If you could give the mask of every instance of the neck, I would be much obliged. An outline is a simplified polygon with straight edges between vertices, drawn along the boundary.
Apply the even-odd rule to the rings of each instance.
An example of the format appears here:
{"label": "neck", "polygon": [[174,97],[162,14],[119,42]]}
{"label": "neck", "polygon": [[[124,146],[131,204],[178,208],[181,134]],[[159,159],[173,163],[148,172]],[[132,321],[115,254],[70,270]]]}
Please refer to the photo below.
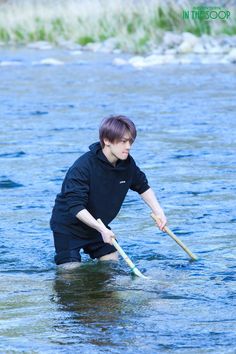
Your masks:
{"label": "neck", "polygon": [[116,166],[116,164],[118,160],[118,158],[112,153],[111,152],[111,151],[106,148],[106,145],[102,150],[108,161],[114,166]]}

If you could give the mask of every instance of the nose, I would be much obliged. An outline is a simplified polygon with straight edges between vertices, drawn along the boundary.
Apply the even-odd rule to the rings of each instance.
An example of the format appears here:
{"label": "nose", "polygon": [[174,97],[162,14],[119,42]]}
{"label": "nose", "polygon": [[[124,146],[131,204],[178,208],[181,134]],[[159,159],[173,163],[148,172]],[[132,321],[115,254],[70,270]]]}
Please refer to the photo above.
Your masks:
{"label": "nose", "polygon": [[129,151],[131,147],[131,144],[129,140],[126,142],[126,147]]}

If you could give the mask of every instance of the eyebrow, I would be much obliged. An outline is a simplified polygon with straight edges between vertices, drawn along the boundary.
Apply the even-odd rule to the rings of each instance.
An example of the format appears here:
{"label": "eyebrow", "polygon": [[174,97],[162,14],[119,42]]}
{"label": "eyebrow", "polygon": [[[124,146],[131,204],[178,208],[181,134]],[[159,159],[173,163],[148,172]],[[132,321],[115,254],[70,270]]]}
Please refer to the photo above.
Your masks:
{"label": "eyebrow", "polygon": [[130,137],[124,136],[126,137],[122,137],[121,140],[121,141],[125,140],[123,141],[129,141],[133,142],[134,141],[130,135]]}

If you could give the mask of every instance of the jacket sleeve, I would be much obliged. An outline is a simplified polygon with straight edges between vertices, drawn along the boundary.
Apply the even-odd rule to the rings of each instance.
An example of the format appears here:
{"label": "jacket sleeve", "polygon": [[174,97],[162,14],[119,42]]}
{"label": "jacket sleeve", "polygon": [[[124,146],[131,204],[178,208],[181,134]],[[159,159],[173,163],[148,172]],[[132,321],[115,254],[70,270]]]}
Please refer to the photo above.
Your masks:
{"label": "jacket sleeve", "polygon": [[86,208],[87,207],[89,190],[89,173],[83,168],[74,168],[69,170],[62,187],[62,192],[67,204],[70,213],[74,216],[76,216],[78,212]]}
{"label": "jacket sleeve", "polygon": [[145,173],[140,170],[138,166],[134,163],[134,171],[132,181],[130,188],[130,189],[139,193],[140,194],[141,194],[148,190],[151,187],[148,185],[148,181],[146,176]]}

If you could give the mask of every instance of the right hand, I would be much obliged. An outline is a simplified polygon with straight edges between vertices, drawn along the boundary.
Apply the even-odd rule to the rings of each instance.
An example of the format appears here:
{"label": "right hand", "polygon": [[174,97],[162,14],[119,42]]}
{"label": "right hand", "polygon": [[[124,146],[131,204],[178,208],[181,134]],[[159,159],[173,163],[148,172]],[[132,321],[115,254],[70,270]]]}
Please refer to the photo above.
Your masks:
{"label": "right hand", "polygon": [[115,238],[115,234],[110,230],[106,228],[104,228],[100,231],[104,242],[113,245],[113,241]]}
{"label": "right hand", "polygon": [[165,227],[167,223],[167,220],[165,215],[163,211],[160,208],[160,211],[156,214],[153,213],[154,217],[155,217],[155,221],[157,225],[161,231],[165,232]]}

